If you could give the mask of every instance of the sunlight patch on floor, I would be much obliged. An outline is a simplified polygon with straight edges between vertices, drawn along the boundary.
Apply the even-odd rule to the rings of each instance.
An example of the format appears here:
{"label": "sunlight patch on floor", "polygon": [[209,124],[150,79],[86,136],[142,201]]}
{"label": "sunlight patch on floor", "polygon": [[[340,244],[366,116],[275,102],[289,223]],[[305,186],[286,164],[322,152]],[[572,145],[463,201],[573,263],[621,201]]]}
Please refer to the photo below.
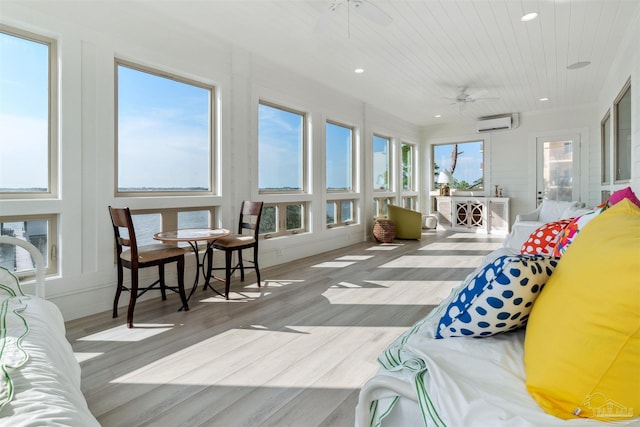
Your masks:
{"label": "sunlight patch on floor", "polygon": [[75,359],[80,363],[94,358],[102,355],[105,353],[99,352],[74,352]]}
{"label": "sunlight patch on floor", "polygon": [[387,244],[383,243],[376,246],[373,246],[366,249],[366,250],[377,251],[388,251],[396,249],[396,248],[404,245],[399,244]]}
{"label": "sunlight patch on floor", "polygon": [[405,255],[380,266],[377,268],[474,268],[480,264],[484,256],[480,255],[476,256],[459,255],[443,256],[421,256]]}
{"label": "sunlight patch on floor", "polygon": [[341,282],[337,284],[331,286],[331,288],[338,288],[342,289],[347,288],[362,288],[362,285],[359,285],[347,282]]}
{"label": "sunlight patch on floor", "polygon": [[[271,279],[267,280],[262,280],[262,287],[273,287],[275,288],[285,286],[296,283],[301,283],[305,280],[295,279]],[[249,288],[253,287],[258,288],[257,284],[253,284],[245,287]]]}
{"label": "sunlight patch on floor", "polygon": [[359,261],[366,260],[370,259],[374,257],[373,255],[347,255],[335,259],[338,261]]}
{"label": "sunlight patch on floor", "polygon": [[266,291],[262,292],[256,291],[243,292],[239,292],[229,291],[229,299],[227,300],[222,296],[216,294],[211,296],[207,298],[200,299],[199,302],[206,303],[246,303],[261,297],[263,297],[271,294],[271,292]]}
{"label": "sunlight patch on floor", "polygon": [[355,261],[351,262],[343,261],[327,261],[329,262],[325,262],[311,266],[311,267],[316,268],[342,268],[350,266],[356,263]]}
{"label": "sunlight patch on floor", "polygon": [[179,325],[171,324],[157,324],[140,322],[134,321],[134,328],[129,329],[124,322],[122,325],[80,338],[76,341],[115,341],[130,342],[141,341],[170,330]]}
{"label": "sunlight patch on floor", "polygon": [[467,242],[462,244],[458,242],[435,242],[431,244],[426,246],[419,249],[421,251],[435,251],[458,250],[462,250],[466,251],[473,250],[482,250],[491,251],[496,249],[502,246],[502,242]]}
{"label": "sunlight patch on floor", "polygon": [[[322,294],[332,304],[369,305],[391,306],[396,305],[414,305],[418,306],[429,305],[436,305],[449,295],[452,289],[460,284],[460,280],[440,281],[418,280],[405,280],[391,281],[378,280],[365,282],[377,285],[373,287],[364,287],[353,285],[349,287],[332,286]],[[416,288],[422,289],[418,294]]]}
{"label": "sunlight patch on floor", "polygon": [[[111,381],[120,384],[146,384],[212,386],[312,388],[357,388],[377,370],[375,359],[394,338],[406,331],[407,327],[302,326],[289,325],[284,328],[301,333],[294,334],[262,329],[235,329],[208,339],[159,359]],[[257,363],[246,365],[246,360],[268,352],[270,356]],[[303,355],[326,351],[326,357],[307,359]],[[363,346],[361,342],[352,338],[356,336],[368,336],[367,344]],[[337,357],[344,362],[337,365],[325,361]],[[327,341],[335,343],[335,347],[326,346]],[[362,365],[370,365],[368,369],[362,369]],[[211,366],[212,356],[216,362]],[[358,370],[352,367],[358,363]]]}
{"label": "sunlight patch on floor", "polygon": [[473,232],[466,233],[456,233],[449,236],[446,238],[453,239],[477,239],[479,238],[490,239],[493,241],[503,241],[506,236],[504,235],[485,234],[479,233],[471,233]]}

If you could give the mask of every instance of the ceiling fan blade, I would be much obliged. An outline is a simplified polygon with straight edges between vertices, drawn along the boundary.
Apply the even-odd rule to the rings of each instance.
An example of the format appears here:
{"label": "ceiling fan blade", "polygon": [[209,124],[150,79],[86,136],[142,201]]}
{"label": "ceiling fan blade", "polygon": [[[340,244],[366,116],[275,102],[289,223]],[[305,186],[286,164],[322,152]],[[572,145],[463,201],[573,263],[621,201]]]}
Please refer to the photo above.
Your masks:
{"label": "ceiling fan blade", "polygon": [[329,25],[330,22],[334,19],[336,15],[336,11],[345,3],[341,0],[336,0],[329,4],[322,13],[315,26],[313,32],[318,33],[324,32]]}
{"label": "ceiling fan blade", "polygon": [[349,3],[353,4],[357,12],[366,18],[378,24],[385,26],[390,24],[393,22],[393,18],[377,6],[374,4],[366,0],[349,0]]}
{"label": "ceiling fan blade", "polygon": [[486,89],[478,89],[474,90],[468,90],[470,91],[466,92],[467,96],[471,97],[472,98],[477,99],[480,97],[481,97],[488,92]]}

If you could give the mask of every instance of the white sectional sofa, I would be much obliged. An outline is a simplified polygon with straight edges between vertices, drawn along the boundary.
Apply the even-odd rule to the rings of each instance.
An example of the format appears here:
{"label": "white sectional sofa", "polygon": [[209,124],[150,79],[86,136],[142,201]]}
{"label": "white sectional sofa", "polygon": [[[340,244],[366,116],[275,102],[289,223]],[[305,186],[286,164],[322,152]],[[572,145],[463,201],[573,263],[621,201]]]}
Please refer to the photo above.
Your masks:
{"label": "white sectional sofa", "polygon": [[582,203],[575,201],[563,201],[543,200],[541,204],[532,212],[517,215],[514,223],[509,234],[504,241],[504,246],[512,248],[519,251],[523,244],[534,231],[546,223],[579,216],[583,214],[587,211]]}

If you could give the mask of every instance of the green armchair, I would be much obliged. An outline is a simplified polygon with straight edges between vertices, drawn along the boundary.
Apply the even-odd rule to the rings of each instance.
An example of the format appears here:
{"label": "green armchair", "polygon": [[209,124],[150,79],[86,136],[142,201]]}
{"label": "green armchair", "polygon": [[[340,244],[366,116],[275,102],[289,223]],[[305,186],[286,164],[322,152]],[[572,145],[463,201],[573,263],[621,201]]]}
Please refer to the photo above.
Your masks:
{"label": "green armchair", "polygon": [[388,219],[393,222],[396,230],[396,239],[415,239],[420,240],[422,235],[422,216],[421,212],[415,211],[397,206],[393,205],[388,205]]}

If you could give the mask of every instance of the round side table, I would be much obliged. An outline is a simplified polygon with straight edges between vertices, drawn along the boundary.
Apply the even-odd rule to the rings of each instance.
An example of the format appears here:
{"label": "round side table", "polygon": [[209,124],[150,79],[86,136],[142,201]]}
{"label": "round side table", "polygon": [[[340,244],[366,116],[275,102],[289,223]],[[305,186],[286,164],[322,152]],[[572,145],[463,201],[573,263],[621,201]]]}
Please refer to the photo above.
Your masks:
{"label": "round side table", "polygon": [[395,226],[393,222],[387,219],[379,218],[381,219],[376,219],[373,228],[373,235],[376,240],[381,243],[392,243],[396,235],[396,231]]}

